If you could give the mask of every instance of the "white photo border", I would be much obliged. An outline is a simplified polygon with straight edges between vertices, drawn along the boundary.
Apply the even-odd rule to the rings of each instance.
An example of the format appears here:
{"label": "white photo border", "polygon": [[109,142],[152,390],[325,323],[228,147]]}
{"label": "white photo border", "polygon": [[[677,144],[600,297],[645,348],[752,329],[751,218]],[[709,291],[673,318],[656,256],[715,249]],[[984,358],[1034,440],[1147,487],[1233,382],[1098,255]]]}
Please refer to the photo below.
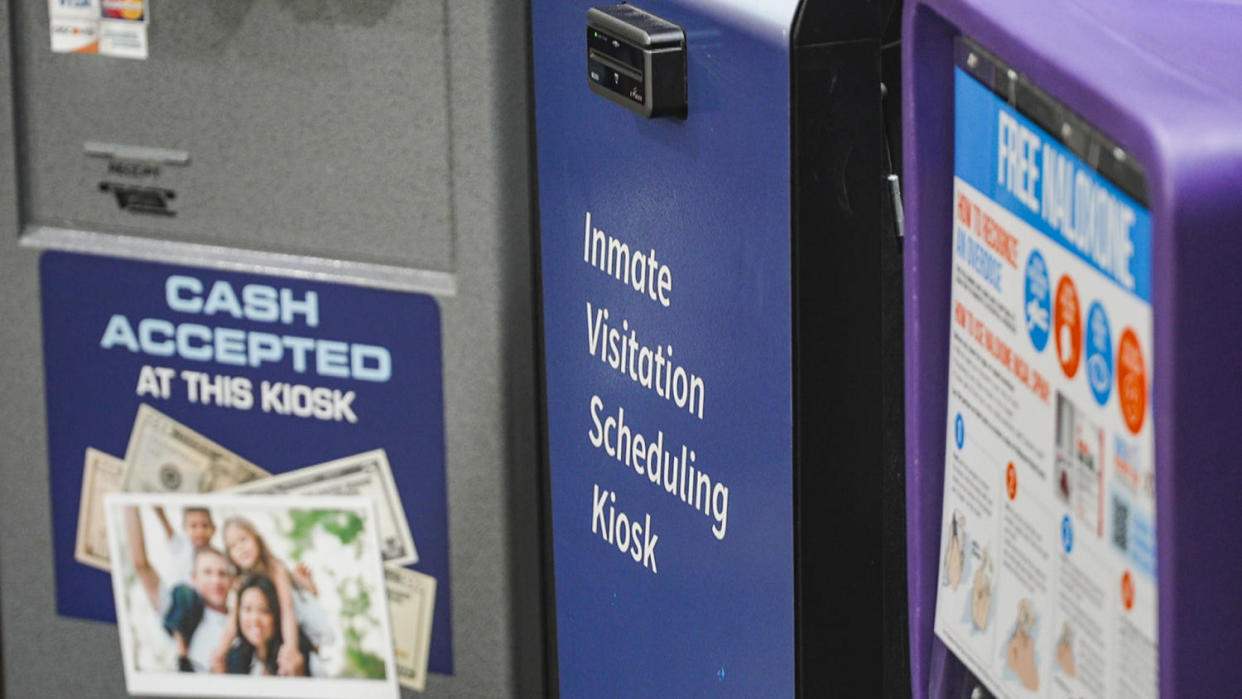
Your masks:
{"label": "white photo border", "polygon": [[[121,549],[123,534],[108,526],[109,549],[113,563],[111,575],[126,686],[129,694],[142,695],[332,699],[345,696],[363,699],[389,699],[399,697],[398,672],[392,645],[392,632],[388,609],[387,591],[382,572],[377,590],[372,591],[373,599],[380,604],[381,637],[389,641],[383,646],[386,675],[384,679],[289,677],[261,677],[217,674],[195,675],[184,673],[140,672],[136,670],[122,580]],[[364,517],[363,535],[367,541],[363,564],[382,571],[376,509],[371,499],[364,496],[233,495],[208,493],[190,494],[112,493],[104,496],[104,507],[108,522],[116,522],[115,509],[131,506],[200,507],[264,510],[335,509],[356,512]]]}

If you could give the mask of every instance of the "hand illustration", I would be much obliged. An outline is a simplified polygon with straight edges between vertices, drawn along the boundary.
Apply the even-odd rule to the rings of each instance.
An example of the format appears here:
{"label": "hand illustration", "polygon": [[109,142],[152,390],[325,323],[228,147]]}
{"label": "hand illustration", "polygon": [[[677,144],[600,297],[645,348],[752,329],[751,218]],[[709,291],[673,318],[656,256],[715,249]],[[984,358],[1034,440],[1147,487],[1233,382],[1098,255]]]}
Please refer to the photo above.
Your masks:
{"label": "hand illustration", "polygon": [[1006,648],[1006,663],[1017,675],[1024,688],[1033,692],[1038,690],[1039,682],[1035,661],[1034,640],[1031,635],[1034,622],[1034,615],[1030,607],[1029,600],[1023,599],[1019,604],[1018,616],[1014,632],[1010,639]]}
{"label": "hand illustration", "polygon": [[990,579],[992,568],[989,552],[985,548],[982,561],[975,573],[974,578],[971,605],[973,622],[977,630],[983,630],[987,624],[989,617],[991,598],[991,592]]}

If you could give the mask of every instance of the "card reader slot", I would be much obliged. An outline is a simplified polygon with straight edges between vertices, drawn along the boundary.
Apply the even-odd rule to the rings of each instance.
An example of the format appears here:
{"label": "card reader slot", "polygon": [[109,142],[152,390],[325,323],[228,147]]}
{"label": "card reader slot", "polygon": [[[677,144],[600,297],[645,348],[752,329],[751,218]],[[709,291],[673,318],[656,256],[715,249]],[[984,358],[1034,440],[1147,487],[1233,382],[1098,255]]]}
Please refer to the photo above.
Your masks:
{"label": "card reader slot", "polygon": [[647,118],[660,117],[684,118],[686,114],[686,48],[685,33],[682,28],[626,3],[590,8],[586,15],[587,81],[590,92]]}
{"label": "card reader slot", "polygon": [[637,70],[643,70],[643,50],[632,44],[608,34],[593,26],[587,26],[587,48],[598,51]]}
{"label": "card reader slot", "polygon": [[620,62],[613,58],[595,49],[590,49],[588,54],[590,59],[597,61],[610,69],[614,70],[635,80],[639,81],[643,81],[643,74],[630,66]]}

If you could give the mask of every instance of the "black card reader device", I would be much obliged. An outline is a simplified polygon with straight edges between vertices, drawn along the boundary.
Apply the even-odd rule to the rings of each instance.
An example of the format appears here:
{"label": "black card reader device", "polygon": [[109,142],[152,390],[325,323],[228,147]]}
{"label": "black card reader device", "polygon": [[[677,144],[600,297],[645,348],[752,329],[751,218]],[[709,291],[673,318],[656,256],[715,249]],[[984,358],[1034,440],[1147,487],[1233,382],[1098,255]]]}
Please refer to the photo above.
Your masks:
{"label": "black card reader device", "polygon": [[687,113],[685,35],[682,28],[631,5],[623,3],[617,5],[592,8],[587,13],[587,68],[589,86],[592,91],[645,117],[677,116],[684,117]]}

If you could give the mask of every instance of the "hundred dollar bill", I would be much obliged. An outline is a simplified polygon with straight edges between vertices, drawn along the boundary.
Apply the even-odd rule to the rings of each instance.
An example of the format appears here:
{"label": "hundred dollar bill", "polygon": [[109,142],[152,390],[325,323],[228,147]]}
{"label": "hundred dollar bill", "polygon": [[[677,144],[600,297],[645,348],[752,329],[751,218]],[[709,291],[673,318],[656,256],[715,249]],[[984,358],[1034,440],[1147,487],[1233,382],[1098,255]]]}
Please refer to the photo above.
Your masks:
{"label": "hundred dollar bill", "polygon": [[385,566],[385,574],[395,659],[400,685],[422,692],[425,686],[430,645],[436,585],[436,578],[405,568]]}
{"label": "hundred dollar bill", "polygon": [[235,488],[232,492],[250,494],[361,495],[372,497],[376,504],[382,555],[385,565],[403,565],[416,563],[419,559],[401,500],[396,488],[386,453],[382,448],[371,451],[300,469],[258,481],[249,482]]}
{"label": "hundred dollar bill", "polygon": [[122,485],[122,492],[198,493],[219,491],[269,475],[266,471],[148,405],[142,404],[138,409],[125,457],[127,468]]}
{"label": "hundred dollar bill", "polygon": [[125,461],[88,446],[85,456],[75,548],[75,559],[79,562],[106,572],[110,571],[110,561],[105,512],[103,505],[103,495],[120,491],[125,469]]}

